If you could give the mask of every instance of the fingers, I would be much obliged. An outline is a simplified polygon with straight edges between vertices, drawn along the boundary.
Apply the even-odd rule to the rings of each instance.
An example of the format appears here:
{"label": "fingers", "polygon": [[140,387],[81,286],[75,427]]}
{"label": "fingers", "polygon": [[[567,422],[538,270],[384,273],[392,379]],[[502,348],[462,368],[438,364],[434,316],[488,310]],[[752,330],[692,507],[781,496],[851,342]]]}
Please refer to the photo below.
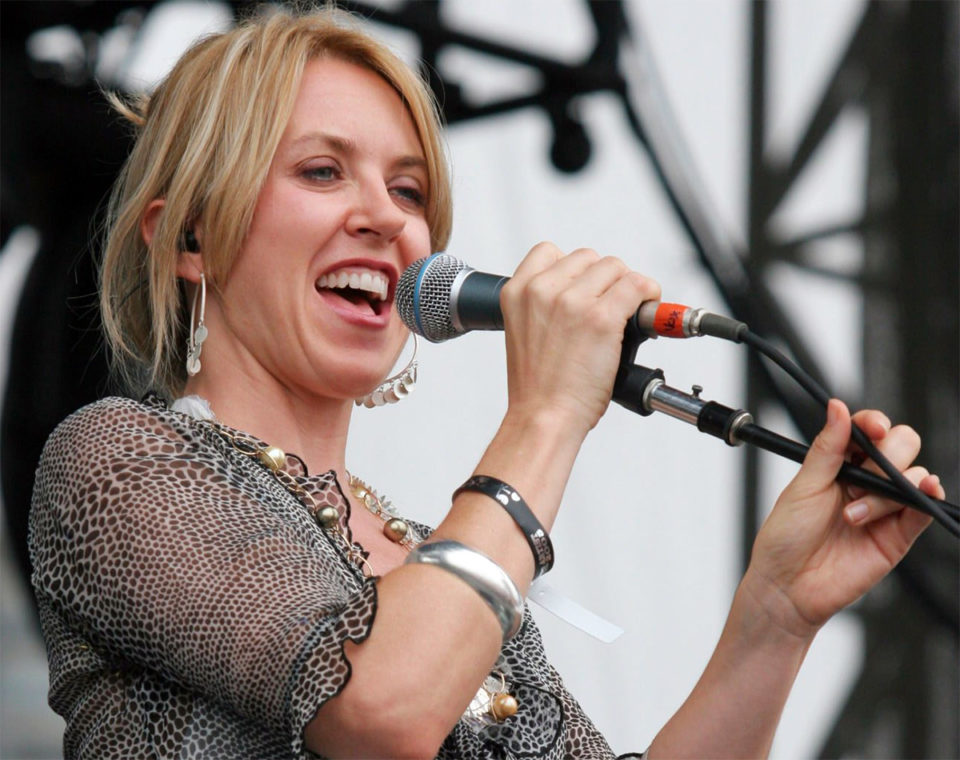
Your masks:
{"label": "fingers", "polygon": [[945,499],[946,493],[941,483],[939,475],[934,474],[930,474],[918,483],[920,490],[932,497],[938,499]]}
{"label": "fingers", "polygon": [[513,275],[511,281],[517,280],[524,281],[563,258],[563,252],[554,244],[547,242],[541,242],[532,248],[518,266]]}
{"label": "fingers", "polygon": [[501,291],[500,299],[504,320],[510,404],[507,413],[527,417],[548,408],[554,419],[566,419],[572,429],[589,432],[607,409],[621,353],[624,330],[627,320],[644,300],[660,297],[657,283],[630,270],[624,262],[612,257],[601,257],[595,250],[579,249],[565,255],[551,243],[541,243],[531,250]]}
{"label": "fingers", "polygon": [[501,300],[507,307],[529,301],[542,305],[551,303],[582,319],[595,305],[602,323],[605,316],[616,322],[622,321],[643,302],[660,298],[660,285],[653,280],[630,270],[624,262],[614,257],[602,257],[592,249],[577,249],[566,256],[552,243],[540,243],[532,249],[518,267],[513,277],[504,287]]}
{"label": "fingers", "polygon": [[[854,416],[882,454],[912,483],[929,496],[940,499],[946,497],[938,475],[929,473],[923,466],[910,466],[920,452],[921,446],[920,436],[911,427],[904,425],[891,426],[889,421],[881,412],[869,411]],[[859,489],[849,489],[854,500],[844,508],[844,519],[851,525],[864,525],[878,520],[890,514],[903,511],[900,519],[904,533],[918,534],[930,521],[927,516],[907,508],[901,503],[880,497]],[[871,461],[864,464],[864,469],[881,472],[877,464]]]}
{"label": "fingers", "polygon": [[519,291],[535,283],[538,291],[549,293],[567,286],[577,281],[589,267],[604,261],[603,268],[609,276],[626,270],[626,266],[616,259],[602,259],[598,253],[590,249],[578,249],[566,255],[552,243],[544,242],[533,247],[518,267],[505,289]]}
{"label": "fingers", "polygon": [[876,410],[869,409],[858,411],[852,415],[853,422],[864,431],[871,440],[875,442],[882,439],[891,429],[892,425],[888,417],[883,412]]}
{"label": "fingers", "polygon": [[634,272],[620,259],[613,257],[600,257],[596,252],[589,249],[578,249],[557,264],[557,270],[564,270],[567,262],[576,262],[570,269],[577,265],[576,273],[570,285],[572,289],[580,292],[585,297],[600,297],[616,289],[629,297],[635,308],[643,301],[660,299],[660,286],[656,281]]}
{"label": "fingers", "polygon": [[801,469],[791,486],[800,491],[800,495],[821,490],[832,484],[844,462],[851,429],[851,420],[849,412],[845,404],[837,399],[831,399],[828,404],[826,424],[811,445]]}
{"label": "fingers", "polygon": [[[876,412],[872,418],[866,422],[867,427],[863,428],[879,451],[884,456],[899,470],[906,468],[916,459],[921,447],[921,439],[913,429],[905,425],[889,426],[889,422],[882,413]],[[865,470],[882,475],[882,469],[873,460],[865,461],[860,448],[851,448],[851,461],[855,464],[861,464]],[[858,498],[867,492],[860,488],[848,488],[851,498]]]}
{"label": "fingers", "polygon": [[[846,506],[843,511],[844,518],[850,525],[860,525],[874,521],[904,508],[904,504],[872,494],[866,493]],[[940,485],[938,476],[930,474],[927,469],[921,466],[914,466],[903,471],[904,476],[912,483],[929,495],[942,498],[943,489]]]}
{"label": "fingers", "polygon": [[[851,525],[863,525],[877,520],[888,515],[905,509],[905,505],[873,494],[865,494],[843,508],[844,519]],[[915,466],[904,471],[904,476],[924,493],[929,496],[938,499],[943,499],[946,495],[938,475],[929,473],[925,467]],[[930,520],[922,521],[924,526]]]}
{"label": "fingers", "polygon": [[[920,450],[920,438],[913,429],[905,425],[890,426],[890,421],[883,413],[872,410],[860,411],[851,418],[845,404],[833,398],[827,406],[827,424],[812,444],[802,467],[791,486],[794,495],[802,497],[828,487],[834,482],[850,448],[849,441],[852,421],[857,421],[866,434],[871,438],[879,451],[898,469],[907,472],[912,480],[933,495],[942,491],[938,480],[921,467],[910,467]],[[849,524],[863,524],[903,508],[902,504],[870,494],[859,488],[848,488],[844,518]],[[870,462],[864,467],[874,472],[881,472],[874,462]]]}
{"label": "fingers", "polygon": [[[909,466],[920,452],[921,444],[920,436],[910,427],[906,425],[896,425],[878,440],[874,438],[874,443],[879,451],[899,469],[902,469]],[[864,468],[879,472],[877,465],[869,461]]]}

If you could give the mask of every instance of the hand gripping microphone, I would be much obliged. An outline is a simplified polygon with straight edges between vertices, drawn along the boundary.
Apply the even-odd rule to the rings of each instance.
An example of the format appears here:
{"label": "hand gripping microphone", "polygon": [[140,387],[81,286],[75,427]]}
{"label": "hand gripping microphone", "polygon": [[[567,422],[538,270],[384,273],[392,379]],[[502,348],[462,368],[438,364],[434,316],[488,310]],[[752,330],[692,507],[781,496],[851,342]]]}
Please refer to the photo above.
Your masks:
{"label": "hand gripping microphone", "polygon": [[[499,301],[500,291],[510,277],[477,271],[449,254],[439,253],[415,261],[402,273],[396,289],[395,302],[400,317],[410,330],[432,342],[439,343],[473,330],[503,330],[503,318]],[[709,335],[739,342],[747,326],[742,322],[679,304],[650,301],[642,304],[632,318],[636,327],[645,337],[655,338],[659,336],[681,338]]]}
{"label": "hand gripping microphone", "polygon": [[[829,397],[819,384],[766,341],[751,332],[743,322],[679,304],[650,302],[642,303],[625,327],[621,363],[613,389],[613,400],[640,415],[659,411],[697,426],[700,431],[721,438],[731,445],[746,442],[801,463],[808,448],[754,424],[750,413],[701,400],[696,389],[692,396],[665,385],[662,370],[650,370],[634,363],[638,346],[646,338],[659,336],[681,338],[709,335],[749,345],[780,366],[825,405]],[[395,293],[395,303],[402,321],[414,332],[433,342],[442,342],[472,330],[503,330],[503,319],[499,301],[500,292],[508,277],[476,271],[450,255],[439,253],[412,263],[401,275]],[[935,516],[954,535],[960,535],[957,505],[931,498],[916,489],[878,452],[868,438],[854,425],[853,438],[882,469],[890,481],[846,464],[841,470],[840,479],[897,500]]]}

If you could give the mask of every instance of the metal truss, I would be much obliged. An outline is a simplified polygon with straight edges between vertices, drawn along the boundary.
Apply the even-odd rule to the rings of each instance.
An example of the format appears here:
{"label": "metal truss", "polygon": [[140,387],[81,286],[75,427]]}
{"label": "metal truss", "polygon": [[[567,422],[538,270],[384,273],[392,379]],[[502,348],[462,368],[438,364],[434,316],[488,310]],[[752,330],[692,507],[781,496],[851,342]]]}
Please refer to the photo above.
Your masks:
{"label": "metal truss", "polygon": [[[771,265],[785,263],[825,277],[844,278],[860,289],[863,297],[863,399],[852,399],[855,405],[882,408],[895,420],[907,420],[925,435],[924,463],[941,475],[949,494],[958,492],[958,286],[958,218],[960,203],[958,184],[958,4],[950,2],[869,2],[792,151],[785,159],[766,155],[768,16],[777,7],[755,1],[751,5],[750,185],[748,239],[751,266],[761,279]],[[823,747],[821,756],[957,757],[960,752],[958,725],[958,545],[936,527],[924,535],[890,580],[876,589],[854,609],[864,627],[865,651],[863,669]],[[771,228],[771,217],[813,159],[843,111],[858,107],[868,120],[868,168],[863,216],[844,225],[811,230],[791,239],[778,238]],[[844,274],[809,255],[819,243],[836,235],[857,235],[863,246],[863,267],[854,274]],[[745,477],[750,486],[744,510],[744,542],[755,532],[760,459],[749,451]],[[748,405],[753,409],[767,401],[771,392],[755,359],[748,367]]]}

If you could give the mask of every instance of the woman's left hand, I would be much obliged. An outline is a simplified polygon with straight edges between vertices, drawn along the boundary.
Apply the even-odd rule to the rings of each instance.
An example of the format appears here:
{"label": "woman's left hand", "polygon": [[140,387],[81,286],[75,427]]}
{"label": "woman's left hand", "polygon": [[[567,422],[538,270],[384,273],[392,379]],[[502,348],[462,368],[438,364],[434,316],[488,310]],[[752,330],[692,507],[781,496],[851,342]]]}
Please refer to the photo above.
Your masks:
{"label": "woman's left hand", "polygon": [[[846,456],[854,452],[850,444],[851,417],[844,403],[832,399],[827,409],[827,424],[813,443],[800,471],[781,495],[757,537],[743,586],[774,623],[789,632],[809,638],[834,614],[855,601],[879,581],[901,560],[917,537],[931,521],[927,515],[890,500],[841,485],[835,479]],[[894,427],[880,411],[859,411],[853,418],[886,457],[925,493],[938,499],[945,496],[938,477],[919,466],[911,466],[920,449],[920,437],[911,428],[901,425]]]}

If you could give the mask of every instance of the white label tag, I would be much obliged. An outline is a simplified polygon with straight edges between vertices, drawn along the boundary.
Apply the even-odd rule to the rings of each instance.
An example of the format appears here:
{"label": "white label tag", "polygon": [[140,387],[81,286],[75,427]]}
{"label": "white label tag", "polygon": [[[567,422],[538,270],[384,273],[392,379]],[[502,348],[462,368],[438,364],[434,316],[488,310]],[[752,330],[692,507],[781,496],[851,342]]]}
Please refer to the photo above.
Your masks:
{"label": "white label tag", "polygon": [[541,580],[537,580],[530,587],[527,598],[576,628],[605,643],[610,643],[617,639],[624,631],[622,628],[592,612],[554,589]]}

